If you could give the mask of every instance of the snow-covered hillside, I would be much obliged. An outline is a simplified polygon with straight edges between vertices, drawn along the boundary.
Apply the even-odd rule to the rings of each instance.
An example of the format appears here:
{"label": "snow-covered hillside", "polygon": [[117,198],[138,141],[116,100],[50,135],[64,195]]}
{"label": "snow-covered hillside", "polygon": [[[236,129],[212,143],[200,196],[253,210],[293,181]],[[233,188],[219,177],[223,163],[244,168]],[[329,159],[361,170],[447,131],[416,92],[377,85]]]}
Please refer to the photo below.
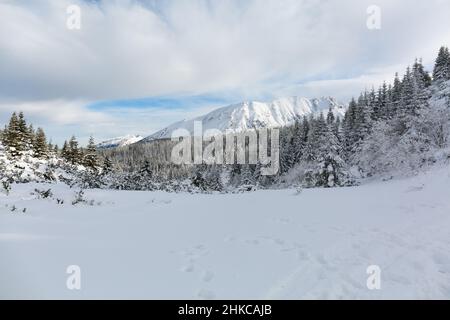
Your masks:
{"label": "snow-covered hillside", "polygon": [[118,137],[109,139],[101,142],[102,143],[97,144],[98,149],[106,149],[111,148],[122,147],[139,142],[143,139],[143,137],[138,135],[125,135],[127,136]]}
{"label": "snow-covered hillside", "polygon": [[[370,183],[357,187],[330,189],[308,189],[297,195],[295,190],[264,191],[242,194],[170,194],[158,192],[87,190],[84,196],[85,201],[72,206],[72,201],[79,197],[76,190],[61,184],[29,184],[13,185],[10,195],[0,194],[0,298],[57,298],[70,299],[93,298],[174,298],[184,299],[245,298],[359,298],[370,299],[393,298],[450,299],[450,257],[448,249],[450,244],[450,169],[449,165],[412,178]],[[81,268],[81,290],[68,290],[66,268],[74,264]],[[369,290],[366,285],[368,276],[366,270],[371,264],[381,267],[381,290]],[[52,190],[53,196],[43,200],[35,189]],[[56,199],[65,200],[60,205]]]}
{"label": "snow-covered hillside", "polygon": [[289,97],[275,100],[269,103],[253,101],[240,103],[217,109],[205,115],[189,120],[184,120],[173,124],[153,134],[144,140],[147,141],[171,137],[172,132],[178,129],[186,129],[193,135],[194,121],[202,121],[203,130],[213,129],[217,129],[222,131],[229,130],[236,132],[240,132],[252,129],[282,127],[292,124],[303,116],[313,114],[317,116],[321,112],[326,114],[330,108],[336,116],[344,117],[346,107],[339,103],[332,97],[323,97],[319,99],[310,99],[298,97]]}
{"label": "snow-covered hillside", "polygon": [[[63,169],[64,165],[63,160],[53,155],[46,159],[39,159],[34,157],[32,152],[24,152],[22,156],[12,159],[6,155],[3,145],[0,142],[0,183],[9,183],[12,181],[21,183],[32,182],[44,182],[64,180],[74,178],[67,171]],[[85,167],[79,166],[76,170],[83,171]]]}

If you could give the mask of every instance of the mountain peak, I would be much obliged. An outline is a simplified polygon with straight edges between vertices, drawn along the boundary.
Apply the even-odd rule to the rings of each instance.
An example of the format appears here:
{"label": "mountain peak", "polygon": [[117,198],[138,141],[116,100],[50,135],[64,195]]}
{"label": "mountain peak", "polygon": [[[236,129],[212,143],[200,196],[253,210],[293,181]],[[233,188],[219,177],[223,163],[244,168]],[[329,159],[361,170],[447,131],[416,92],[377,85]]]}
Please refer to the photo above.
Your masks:
{"label": "mountain peak", "polygon": [[101,142],[102,143],[97,144],[97,148],[102,149],[107,149],[119,147],[123,147],[128,145],[136,143],[142,140],[144,137],[137,135],[125,135],[127,136],[118,137],[109,139]]}
{"label": "mountain peak", "polygon": [[327,113],[331,109],[335,116],[343,117],[347,108],[344,105],[337,102],[335,98],[331,97],[323,97],[310,99],[296,96],[279,98],[270,102],[246,101],[219,108],[208,113],[208,114],[189,120],[183,120],[175,123],[145,138],[144,141],[149,141],[170,138],[173,131],[180,129],[185,129],[193,134],[194,122],[201,121],[203,126],[203,130],[213,129],[217,129],[223,132],[227,130],[238,132],[254,129],[283,127],[294,124],[295,121],[306,115],[314,114]]}

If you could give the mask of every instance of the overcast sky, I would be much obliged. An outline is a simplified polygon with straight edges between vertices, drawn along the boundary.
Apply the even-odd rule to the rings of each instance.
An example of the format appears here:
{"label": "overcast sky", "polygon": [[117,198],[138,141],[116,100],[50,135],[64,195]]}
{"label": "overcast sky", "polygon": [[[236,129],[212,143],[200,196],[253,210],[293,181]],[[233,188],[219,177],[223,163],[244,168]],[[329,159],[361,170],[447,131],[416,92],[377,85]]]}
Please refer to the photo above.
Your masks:
{"label": "overcast sky", "polygon": [[[344,102],[364,89],[391,79],[396,71],[402,72],[417,57],[421,57],[430,70],[440,45],[450,45],[450,1],[444,0],[339,0],[182,0],[114,1],[48,0],[18,1],[0,0],[0,124],[4,124],[13,110],[23,110],[32,122],[43,127],[58,144],[73,133],[83,141],[92,133],[98,140],[130,133],[148,135],[175,121],[199,115],[216,107],[244,100],[264,100],[293,95],[309,97],[334,96]],[[81,10],[81,30],[70,30],[67,26],[67,6],[77,4]],[[369,29],[367,7],[377,5],[381,10],[381,29]]]}

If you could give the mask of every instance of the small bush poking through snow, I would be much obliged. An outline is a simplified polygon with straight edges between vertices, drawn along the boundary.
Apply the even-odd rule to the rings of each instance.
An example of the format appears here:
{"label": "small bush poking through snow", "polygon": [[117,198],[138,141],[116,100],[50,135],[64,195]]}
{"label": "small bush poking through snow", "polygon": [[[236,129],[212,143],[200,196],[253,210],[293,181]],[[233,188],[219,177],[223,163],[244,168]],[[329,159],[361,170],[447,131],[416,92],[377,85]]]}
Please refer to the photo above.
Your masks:
{"label": "small bush poking through snow", "polygon": [[2,187],[3,189],[6,194],[6,195],[10,195],[9,194],[11,190],[11,186],[9,182],[5,180],[3,181],[2,182]]}
{"label": "small bush poking through snow", "polygon": [[52,189],[44,190],[35,189],[35,192],[38,196],[38,198],[46,199],[47,198],[52,198],[53,196],[53,194],[51,190]]}
{"label": "small bush poking through snow", "polygon": [[296,192],[295,190],[295,195],[299,195],[303,192],[303,188],[302,185],[298,184],[300,185],[296,185],[295,188]]}
{"label": "small bush poking through snow", "polygon": [[84,203],[88,202],[84,199],[84,191],[85,190],[81,189],[75,193],[75,197],[73,201],[72,200],[72,205],[75,205],[79,203]]}

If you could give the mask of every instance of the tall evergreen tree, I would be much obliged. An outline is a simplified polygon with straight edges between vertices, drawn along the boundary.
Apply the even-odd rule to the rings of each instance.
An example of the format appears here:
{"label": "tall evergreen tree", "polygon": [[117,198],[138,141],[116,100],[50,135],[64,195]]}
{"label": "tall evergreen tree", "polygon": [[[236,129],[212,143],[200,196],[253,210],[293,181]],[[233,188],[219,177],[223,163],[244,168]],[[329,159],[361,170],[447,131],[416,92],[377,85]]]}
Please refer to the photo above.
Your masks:
{"label": "tall evergreen tree", "polygon": [[88,145],[86,149],[85,154],[83,158],[83,165],[90,169],[94,171],[96,171],[98,166],[98,160],[97,151],[93,136],[90,136]]}
{"label": "tall evergreen tree", "polygon": [[64,140],[63,146],[61,150],[61,157],[66,160],[69,161],[70,161],[69,158],[69,149],[67,139],[65,142]]}
{"label": "tall evergreen tree", "polygon": [[82,153],[79,147],[79,145],[77,140],[75,136],[72,136],[67,145],[66,158],[70,163],[74,165],[76,164],[80,164],[82,159]]}
{"label": "tall evergreen tree", "polygon": [[103,165],[102,168],[102,174],[106,175],[107,174],[111,173],[113,170],[113,164],[111,160],[107,155],[104,159]]}
{"label": "tall evergreen tree", "polygon": [[442,47],[440,48],[438,56],[436,60],[434,69],[433,74],[433,80],[437,82],[449,80],[450,78],[450,53],[448,47]]}
{"label": "tall evergreen tree", "polygon": [[32,148],[30,133],[29,135],[29,131],[23,112],[20,112],[18,116],[18,121],[17,125],[18,129],[18,139],[19,137],[18,146],[18,150],[21,151],[25,151],[30,150],[31,146]]}
{"label": "tall evergreen tree", "polygon": [[326,120],[328,125],[332,125],[335,121],[335,117],[331,107],[330,107],[328,112],[327,114],[327,118]]}
{"label": "tall evergreen tree", "polygon": [[344,148],[347,154],[349,154],[353,148],[358,139],[356,132],[356,126],[358,115],[358,104],[353,97],[350,102],[346,114],[345,112],[343,127],[344,144]]}
{"label": "tall evergreen tree", "polygon": [[36,132],[35,139],[33,146],[34,155],[38,158],[43,159],[48,157],[48,146],[46,137],[44,132],[42,128],[38,128]]}
{"label": "tall evergreen tree", "polygon": [[395,75],[394,82],[392,87],[391,96],[391,108],[389,108],[389,118],[391,119],[397,115],[399,113],[401,101],[402,97],[401,98],[402,92],[402,85],[397,72]]}
{"label": "tall evergreen tree", "polygon": [[4,144],[6,147],[8,151],[12,156],[16,156],[20,155],[21,147],[20,149],[20,144],[21,140],[19,126],[19,120],[17,116],[16,112],[13,112],[7,127],[5,128],[4,133]]}
{"label": "tall evergreen tree", "polygon": [[27,149],[33,149],[34,147],[36,137],[36,133],[32,124],[31,123],[28,127],[27,134],[28,135],[27,138],[28,142]]}

